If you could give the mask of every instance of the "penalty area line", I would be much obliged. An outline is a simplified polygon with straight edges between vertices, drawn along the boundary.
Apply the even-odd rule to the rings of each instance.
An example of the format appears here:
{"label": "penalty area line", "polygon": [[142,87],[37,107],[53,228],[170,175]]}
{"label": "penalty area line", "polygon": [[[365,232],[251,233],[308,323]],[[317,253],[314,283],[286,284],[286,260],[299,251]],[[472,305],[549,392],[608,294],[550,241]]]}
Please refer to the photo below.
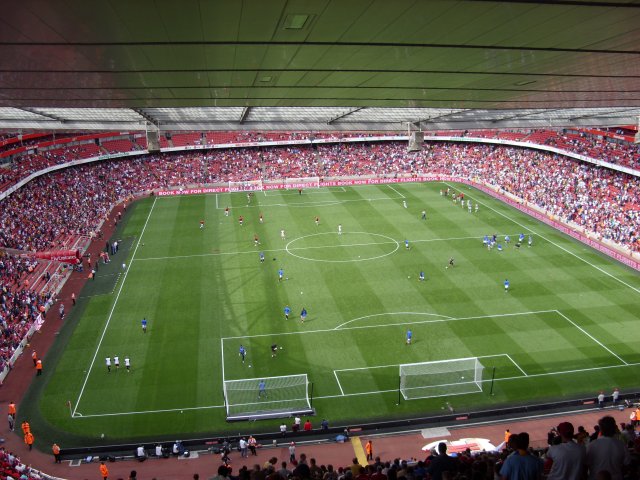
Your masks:
{"label": "penalty area line", "polygon": [[622,359],[622,358],[585,330],[574,322],[561,312],[558,310],[556,310],[557,314],[562,317],[572,325],[579,330],[588,337],[609,353],[615,357],[621,362],[625,365],[629,365],[629,363]]}
{"label": "penalty area line", "polygon": [[342,395],[343,397],[345,394],[338,376],[337,374],[337,370],[334,369],[333,372],[337,382],[339,388]]}
{"label": "penalty area line", "polygon": [[388,185],[390,189],[392,189],[396,194],[400,196],[401,199],[406,199],[406,197],[392,186],[393,185]]}

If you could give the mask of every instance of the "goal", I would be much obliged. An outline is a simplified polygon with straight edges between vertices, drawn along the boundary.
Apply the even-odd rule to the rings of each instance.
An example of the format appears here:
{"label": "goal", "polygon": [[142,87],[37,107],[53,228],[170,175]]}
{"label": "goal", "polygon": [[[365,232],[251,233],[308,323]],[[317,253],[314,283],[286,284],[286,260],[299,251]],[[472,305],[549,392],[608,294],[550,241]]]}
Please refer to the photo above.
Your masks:
{"label": "goal", "polygon": [[262,180],[252,180],[248,181],[241,181],[237,182],[233,181],[229,181],[228,192],[244,192],[259,191],[263,191],[263,184]]}
{"label": "goal", "polygon": [[230,380],[224,380],[224,392],[227,421],[244,420],[253,420],[288,417],[296,414],[301,415],[311,415],[315,413],[311,405],[309,390],[310,384],[306,374],[248,379]]}
{"label": "goal", "polygon": [[298,178],[288,178],[284,179],[283,185],[285,189],[295,189],[316,188],[320,187],[320,177],[300,177]]}
{"label": "goal", "polygon": [[477,357],[451,359],[438,361],[407,364],[400,365],[400,392],[405,400],[475,393],[482,391],[482,384],[483,366]]}

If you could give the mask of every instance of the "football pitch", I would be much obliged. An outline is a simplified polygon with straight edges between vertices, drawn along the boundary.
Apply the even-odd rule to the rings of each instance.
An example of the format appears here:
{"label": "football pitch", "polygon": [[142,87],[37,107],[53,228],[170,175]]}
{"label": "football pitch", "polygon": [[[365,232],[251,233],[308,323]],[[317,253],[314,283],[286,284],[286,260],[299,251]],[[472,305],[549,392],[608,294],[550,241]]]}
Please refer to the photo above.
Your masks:
{"label": "football pitch", "polygon": [[[255,402],[259,405],[257,384],[262,378],[307,374],[318,426],[323,417],[335,425],[447,413],[449,405],[457,412],[588,396],[619,387],[623,393],[637,388],[640,369],[640,276],[635,272],[471,187],[435,183],[387,185],[256,192],[249,201],[245,193],[148,198],[134,204],[118,234],[124,247],[85,289],[52,355],[51,369],[38,397],[39,418],[52,435],[66,435],[68,446],[94,440],[112,442],[140,438],[195,437],[224,432],[275,431],[282,420],[265,420],[253,423],[227,423],[222,381],[253,378]],[[475,357],[483,364],[482,391],[412,400],[399,399],[399,365]],[[480,206],[472,213],[439,193],[448,186]],[[483,236],[497,234],[503,250],[484,248]],[[119,356],[121,367],[108,373],[104,358]],[[532,236],[533,245],[514,246],[520,233]],[[407,329],[413,331],[412,345],[405,344]],[[240,344],[248,350],[244,364],[239,353]],[[148,318],[148,332],[142,332],[141,318]],[[131,359],[131,372],[124,369],[124,357]],[[288,304],[292,311],[288,321],[282,311]],[[303,307],[309,312],[303,324],[299,316]],[[278,346],[274,357],[270,346]]]}

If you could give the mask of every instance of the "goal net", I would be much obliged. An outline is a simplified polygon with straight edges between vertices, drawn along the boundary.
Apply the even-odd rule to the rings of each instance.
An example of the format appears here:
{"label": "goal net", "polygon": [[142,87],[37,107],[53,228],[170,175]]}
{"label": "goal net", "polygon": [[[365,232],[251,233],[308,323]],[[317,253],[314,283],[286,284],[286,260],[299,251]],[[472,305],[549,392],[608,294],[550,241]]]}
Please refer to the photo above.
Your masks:
{"label": "goal net", "polygon": [[451,359],[447,360],[400,365],[400,390],[405,400],[482,392],[482,382],[483,366],[476,356],[471,358]]}
{"label": "goal net", "polygon": [[263,185],[262,180],[252,180],[250,181],[238,181],[240,182],[233,181],[229,181],[228,192],[240,192],[263,191]]}
{"label": "goal net", "polygon": [[320,184],[320,177],[299,177],[297,178],[285,178],[283,184],[285,189],[296,189],[315,188],[319,188]]}
{"label": "goal net", "polygon": [[252,420],[287,417],[295,414],[304,415],[315,414],[311,406],[309,392],[309,382],[306,374],[299,375],[245,379],[224,381],[224,394],[227,417],[227,421],[240,420]]}

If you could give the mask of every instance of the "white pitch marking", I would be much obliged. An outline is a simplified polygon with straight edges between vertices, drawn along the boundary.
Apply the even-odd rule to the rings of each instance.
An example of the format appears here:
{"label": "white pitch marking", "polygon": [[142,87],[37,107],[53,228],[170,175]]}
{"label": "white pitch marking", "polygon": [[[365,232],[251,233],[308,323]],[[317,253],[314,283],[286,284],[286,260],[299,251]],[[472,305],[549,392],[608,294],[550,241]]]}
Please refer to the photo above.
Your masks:
{"label": "white pitch marking", "polygon": [[[440,323],[452,321],[474,320],[477,319],[529,315],[545,313],[555,313],[557,310],[543,310],[539,311],[535,311],[500,314],[478,316],[427,320],[412,322],[404,322],[393,324],[387,324],[363,326],[358,326],[341,328],[340,330],[353,330],[390,327],[406,325],[414,325],[432,323]],[[331,329],[323,329],[292,332],[284,332],[265,334],[245,335],[239,336],[223,337],[223,340],[227,340],[276,336],[289,335],[301,335],[315,333],[322,333],[336,331],[336,327]]]}
{"label": "white pitch marking", "polygon": [[[127,277],[128,273],[131,269],[127,269],[124,274],[124,276],[117,294],[109,314],[105,325],[101,335],[93,357],[84,380],[73,411],[71,416],[75,413],[80,401],[87,383],[91,370],[96,360],[100,347],[105,335],[114,312]],[[139,247],[141,241],[156,203],[158,197],[155,197],[147,218],[131,258],[130,264],[131,264]]]}
{"label": "white pitch marking", "polygon": [[559,310],[555,310],[558,314],[591,339],[608,352],[619,360],[625,365],[630,365],[614,352],[603,344],[598,340],[581,327],[574,322],[561,312]]}
{"label": "white pitch marking", "polygon": [[185,407],[166,409],[151,410],[141,411],[119,412],[114,413],[92,414],[87,415],[77,414],[73,418],[85,418],[108,417],[113,416],[136,415],[145,414],[162,413],[166,413],[184,411],[193,411],[198,410],[209,409],[224,408],[226,405],[209,405],[211,406],[191,407]]}
{"label": "white pitch marking", "polygon": [[528,376],[528,375],[512,358],[509,354],[504,354],[516,367],[517,368],[522,372],[524,376]]}
{"label": "white pitch marking", "polygon": [[224,386],[225,378],[225,373],[224,354],[224,343],[221,338],[221,358],[222,378],[223,384]]}
{"label": "white pitch marking", "polygon": [[[237,255],[244,254],[255,254],[257,250],[248,250],[246,251],[222,252],[212,253],[184,255],[157,257],[138,258],[134,260],[137,262],[142,261],[180,259],[205,257],[214,256]],[[395,241],[368,242],[370,243],[317,246],[303,247],[291,247],[287,250],[301,251],[324,248],[334,248],[358,246],[366,246],[392,244],[399,243]],[[465,240],[473,240],[471,239],[481,240],[482,236],[471,236],[467,237],[436,238],[428,239],[410,240],[410,243],[420,243]],[[264,252],[287,252],[285,247],[280,249],[276,249],[264,250]],[[333,232],[325,232],[328,234]]]}
{"label": "white pitch marking", "polygon": [[333,372],[340,390],[342,395],[344,396],[344,391],[341,385],[341,383],[338,377],[337,372],[335,369]]}
{"label": "white pitch marking", "polygon": [[[614,365],[593,367],[591,368],[567,370],[565,371],[549,372],[534,374],[528,374],[527,378],[543,377],[547,376],[562,375],[576,373],[582,373],[591,371],[595,371],[603,369],[622,368],[634,366],[640,366],[640,363],[630,363],[626,365]],[[314,396],[315,399],[326,399],[353,396],[368,395],[393,392],[398,393],[397,387],[396,389],[353,393],[347,393],[343,395],[336,395]],[[516,380],[522,380],[523,377],[520,375],[518,376],[499,378],[494,379],[494,382]],[[488,379],[486,380],[482,380],[482,383],[488,383],[492,381]]]}
{"label": "white pitch marking", "polygon": [[400,196],[400,198],[405,199],[406,197],[392,186],[393,185],[388,184],[388,187],[393,190],[396,194]]}
{"label": "white pitch marking", "polygon": [[[359,367],[340,369],[333,370],[337,372],[345,371],[366,370],[384,368],[394,367],[398,367],[401,365],[408,365],[406,364],[390,364],[384,365],[363,367]],[[499,354],[495,354],[485,355],[474,357],[470,357],[467,359],[480,358],[507,357],[510,358],[508,354],[504,353]],[[438,361],[431,362],[434,363],[442,363],[450,361],[448,360],[442,360]],[[423,361],[418,363],[424,363]],[[511,360],[514,364],[513,360]]]}
{"label": "white pitch marking", "polygon": [[416,312],[393,312],[391,313],[381,313],[368,315],[356,318],[343,323],[335,327],[334,330],[337,330],[346,325],[350,323],[365,319],[379,316],[394,315],[421,315],[441,317],[447,319],[452,319],[452,317],[444,315],[430,313]]}
{"label": "white pitch marking", "polygon": [[[343,193],[347,190],[342,187],[320,187],[320,190],[312,189],[305,189],[305,195],[329,195],[335,192]],[[278,190],[276,191],[272,190],[268,192],[264,190],[265,196],[270,197],[299,196],[298,192]]]}
{"label": "white pitch marking", "polygon": [[[575,253],[543,236],[530,228],[520,223],[512,218],[481,201],[477,200],[477,202],[514,223],[529,232],[541,238],[560,249],[594,268],[629,288],[640,294],[640,289],[637,288],[629,284],[598,266],[581,257]],[[453,186],[446,182],[441,182],[450,187],[453,188]],[[508,206],[505,202],[500,202],[504,204]],[[575,239],[573,240],[577,241],[579,240]],[[588,246],[579,242],[583,245]],[[548,226],[552,228],[554,227]]]}

